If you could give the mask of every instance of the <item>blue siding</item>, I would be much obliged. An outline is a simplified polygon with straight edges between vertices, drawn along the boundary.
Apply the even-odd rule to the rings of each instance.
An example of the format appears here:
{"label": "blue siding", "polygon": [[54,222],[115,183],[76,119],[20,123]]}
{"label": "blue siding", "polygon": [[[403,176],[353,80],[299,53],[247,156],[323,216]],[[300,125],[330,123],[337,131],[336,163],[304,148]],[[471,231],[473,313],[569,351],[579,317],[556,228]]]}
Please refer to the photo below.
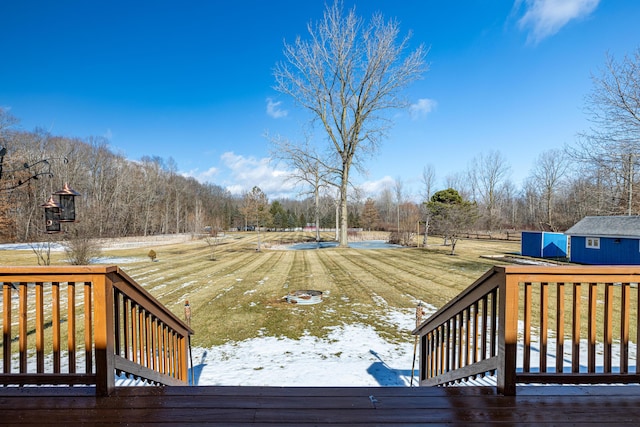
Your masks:
{"label": "blue siding", "polygon": [[540,257],[542,256],[542,232],[527,232],[523,231],[521,237],[521,253],[523,256]]}
{"label": "blue siding", "polygon": [[567,257],[567,236],[561,233],[535,232],[529,232],[523,231],[521,237],[521,254],[525,256],[549,258],[563,257]]}
{"label": "blue siding", "polygon": [[600,249],[586,248],[585,241],[586,237],[576,236],[571,236],[571,253],[570,258],[572,262],[596,265],[640,265],[640,240],[637,238],[623,238],[617,239],[600,237]]}

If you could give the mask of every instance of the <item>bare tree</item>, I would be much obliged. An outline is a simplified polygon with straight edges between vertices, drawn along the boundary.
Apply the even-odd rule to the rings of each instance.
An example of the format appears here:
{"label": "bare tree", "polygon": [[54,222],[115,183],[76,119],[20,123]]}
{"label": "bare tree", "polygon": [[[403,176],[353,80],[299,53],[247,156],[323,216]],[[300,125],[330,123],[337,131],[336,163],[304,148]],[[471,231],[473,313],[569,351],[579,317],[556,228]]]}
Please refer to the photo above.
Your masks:
{"label": "bare tree", "polygon": [[546,226],[552,231],[558,231],[553,218],[553,213],[554,199],[560,188],[559,188],[568,171],[569,164],[568,159],[562,151],[558,150],[550,150],[541,153],[536,162],[533,169],[532,176],[537,188],[541,189],[545,212],[544,220]]}
{"label": "bare tree", "polygon": [[211,231],[204,239],[209,248],[210,252],[210,257],[208,258],[212,261],[216,260],[215,254],[219,241],[218,236],[219,232],[216,228],[212,228]]}
{"label": "bare tree", "polygon": [[321,190],[332,183],[330,177],[331,171],[316,153],[313,147],[306,143],[302,146],[298,146],[283,139],[276,138],[271,141],[274,145],[271,157],[285,161],[292,169],[289,179],[293,180],[297,183],[304,182],[312,188],[310,192],[314,201],[314,219],[316,234],[316,241],[320,242],[320,200]]}
{"label": "bare tree", "polygon": [[[428,165],[423,168],[422,180],[423,186],[423,190],[421,196],[424,201],[428,201],[431,199],[435,182],[435,169],[432,165]],[[424,216],[425,230],[423,240],[423,246],[427,247],[427,239],[429,227],[430,212],[427,208],[425,203],[421,204]]]}
{"label": "bare tree", "polygon": [[470,180],[478,194],[478,199],[484,207],[486,212],[486,227],[491,232],[496,225],[499,190],[501,185],[504,184],[510,169],[503,155],[497,151],[491,151],[487,154],[482,154],[478,157],[473,159],[469,169]]}
{"label": "bare tree", "polygon": [[588,132],[580,134],[577,146],[569,151],[576,159],[589,163],[594,168],[607,170],[613,177],[613,181],[623,188],[618,192],[622,199],[614,200],[611,213],[624,209],[629,216],[633,212],[633,192],[636,169],[640,155],[640,47],[631,55],[626,55],[621,62],[617,62],[611,55],[607,54],[604,68],[599,76],[592,76],[593,88],[591,94],[587,97],[585,110],[592,125]]}
{"label": "bare tree", "polygon": [[393,226],[394,209],[393,208],[393,194],[391,189],[389,186],[385,186],[380,193],[377,199],[383,227],[388,230],[392,228]]}
{"label": "bare tree", "polygon": [[405,57],[408,46],[409,37],[398,40],[399,26],[395,21],[386,22],[381,14],[375,14],[367,26],[355,13],[355,7],[344,16],[341,2],[337,1],[331,6],[327,6],[323,18],[315,26],[308,24],[310,42],[298,37],[293,44],[285,43],[284,48],[285,61],[278,63],[275,68],[275,89],[282,93],[289,95],[312,115],[312,120],[320,122],[328,138],[330,149],[334,156],[328,165],[333,172],[340,189],[340,229],[339,244],[347,247],[347,197],[351,166],[364,154],[374,152],[379,142],[385,135],[389,122],[384,112],[408,105],[399,96],[400,91],[410,83],[420,77],[426,69],[425,62],[426,50],[421,46]]}
{"label": "bare tree", "polygon": [[99,241],[92,237],[93,227],[85,222],[76,224],[73,229],[66,232],[62,243],[68,258],[68,262],[73,265],[87,265],[91,263],[92,259],[101,256],[101,247]]}
{"label": "bare tree", "polygon": [[401,206],[404,201],[403,183],[400,178],[396,178],[394,188],[396,203],[396,228],[397,232],[401,232],[400,223],[400,210]]}
{"label": "bare tree", "polygon": [[250,221],[255,221],[255,229],[258,235],[258,243],[257,250],[260,251],[260,227],[266,223],[269,217],[268,204],[268,199],[264,192],[259,187],[254,186],[251,192],[244,193],[243,200],[243,212]]}

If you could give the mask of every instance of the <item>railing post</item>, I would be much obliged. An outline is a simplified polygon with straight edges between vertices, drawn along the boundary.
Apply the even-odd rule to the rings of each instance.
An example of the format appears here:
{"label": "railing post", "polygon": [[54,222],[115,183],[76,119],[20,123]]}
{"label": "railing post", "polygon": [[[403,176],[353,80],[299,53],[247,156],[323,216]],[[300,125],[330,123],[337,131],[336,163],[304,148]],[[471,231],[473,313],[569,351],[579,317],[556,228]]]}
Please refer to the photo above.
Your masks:
{"label": "railing post", "polygon": [[95,349],[96,371],[96,394],[100,396],[107,396],[114,390],[115,386],[114,336],[113,315],[113,283],[110,274],[107,274],[94,276],[94,288],[95,296],[94,300],[95,314],[94,318],[95,324]]}
{"label": "railing post", "polygon": [[499,393],[512,396],[516,394],[516,365],[517,343],[518,307],[518,283],[513,276],[509,276],[505,272],[501,272],[502,277],[500,281],[499,290],[499,326],[498,330],[499,334],[498,343],[499,345],[497,381],[497,388]]}

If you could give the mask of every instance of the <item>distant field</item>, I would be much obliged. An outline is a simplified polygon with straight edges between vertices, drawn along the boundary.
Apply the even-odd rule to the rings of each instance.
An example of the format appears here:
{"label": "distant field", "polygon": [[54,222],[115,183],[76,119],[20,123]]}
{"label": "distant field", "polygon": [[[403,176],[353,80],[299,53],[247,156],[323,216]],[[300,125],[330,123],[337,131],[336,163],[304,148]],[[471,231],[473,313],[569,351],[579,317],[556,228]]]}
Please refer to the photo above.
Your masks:
{"label": "distant field", "polygon": [[[203,347],[261,336],[284,336],[297,339],[305,334],[326,338],[329,327],[355,323],[372,325],[379,333],[390,341],[406,341],[406,331],[398,331],[396,324],[387,317],[394,311],[412,312],[419,300],[438,308],[455,296],[497,262],[479,256],[519,252],[519,242],[476,240],[461,240],[456,248],[457,256],[448,255],[450,248],[441,246],[441,239],[431,237],[428,248],[411,248],[378,250],[332,249],[294,251],[281,249],[281,245],[314,239],[310,233],[260,233],[262,251],[257,251],[258,233],[232,233],[220,239],[214,249],[203,239],[166,243],[155,241],[110,245],[113,249],[105,249],[101,262],[117,264],[178,316],[184,317],[184,300],[189,300],[192,313],[192,326],[196,333],[192,340],[194,345]],[[324,292],[324,301],[318,305],[296,306],[282,300],[291,290],[312,289]],[[29,251],[0,251],[0,263],[7,265],[36,265],[36,256]],[[52,264],[63,264],[64,252],[52,254]],[[153,262],[145,255],[153,248],[159,257]]]}

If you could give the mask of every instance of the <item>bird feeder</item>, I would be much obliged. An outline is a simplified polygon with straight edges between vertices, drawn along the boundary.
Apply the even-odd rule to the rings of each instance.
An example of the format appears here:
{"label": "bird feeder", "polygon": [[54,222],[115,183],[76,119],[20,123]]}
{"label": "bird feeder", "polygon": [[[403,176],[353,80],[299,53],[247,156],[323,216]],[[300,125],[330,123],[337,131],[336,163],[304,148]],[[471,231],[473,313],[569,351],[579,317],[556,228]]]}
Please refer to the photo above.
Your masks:
{"label": "bird feeder", "polygon": [[60,222],[75,222],[75,197],[80,196],[80,194],[71,188],[65,182],[63,189],[54,193],[54,195],[57,195],[59,199],[60,211]]}
{"label": "bird feeder", "polygon": [[61,214],[61,209],[60,204],[53,200],[53,194],[46,203],[40,206],[44,207],[45,213],[45,222],[46,232],[50,234],[57,233],[61,232],[60,218]]}

